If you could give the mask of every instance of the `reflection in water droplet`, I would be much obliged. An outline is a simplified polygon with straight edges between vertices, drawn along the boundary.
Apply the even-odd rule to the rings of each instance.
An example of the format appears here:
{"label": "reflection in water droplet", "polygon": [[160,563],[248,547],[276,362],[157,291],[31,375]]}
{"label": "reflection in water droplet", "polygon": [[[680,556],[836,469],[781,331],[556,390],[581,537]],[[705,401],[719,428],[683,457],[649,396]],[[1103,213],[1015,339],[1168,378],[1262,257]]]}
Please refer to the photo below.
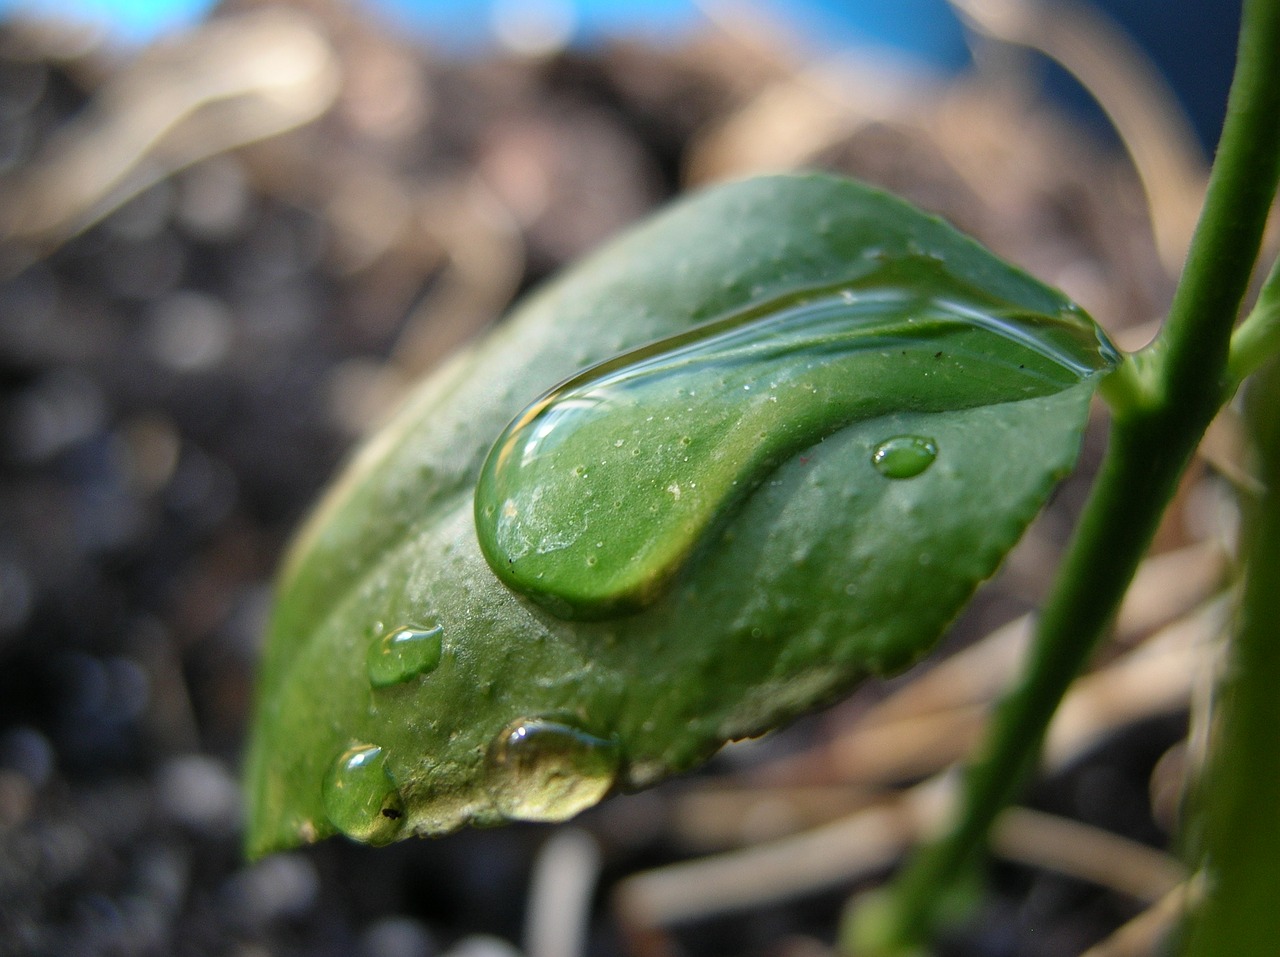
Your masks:
{"label": "reflection in water droplet", "polygon": [[[789,293],[606,361],[551,390],[516,418],[494,444],[476,485],[475,516],[479,543],[490,566],[506,584],[564,618],[598,619],[638,611],[661,596],[695,550],[778,466],[846,426],[902,411],[939,412],[1052,394],[1071,387],[1114,363],[1114,354],[1090,322],[1060,304],[1056,313],[1040,315],[976,290],[944,263],[923,256],[905,263],[889,261],[850,283]],[[614,454],[619,435],[634,436],[643,457]],[[581,462],[593,462],[588,487],[568,479]],[[607,507],[620,498],[628,502],[630,519]],[[594,565],[584,555],[599,540],[606,542]]]}
{"label": "reflection in water droplet", "polygon": [[386,687],[407,681],[416,676],[429,673],[437,667],[441,658],[443,628],[437,625],[426,629],[406,626],[395,629],[383,635],[370,646],[366,660],[368,675],[371,684],[377,687]]}
{"label": "reflection in water droplet", "polygon": [[322,798],[326,814],[332,824],[345,835],[355,840],[374,845],[382,845],[394,841],[402,828],[404,813],[403,801],[394,781],[385,766],[385,755],[382,748],[374,745],[363,744],[354,746],[338,756],[329,769],[322,786]]}
{"label": "reflection in water droplet", "polygon": [[899,435],[881,442],[874,450],[871,460],[876,469],[888,478],[903,479],[914,477],[925,471],[935,461],[938,451],[937,445],[933,439],[917,435]]}
{"label": "reflection in water droplet", "polygon": [[490,795],[503,817],[514,820],[553,822],[563,821],[600,801],[613,785],[621,757],[616,744],[596,737],[568,724],[541,718],[522,718],[507,725],[493,741],[487,756],[491,772]]}

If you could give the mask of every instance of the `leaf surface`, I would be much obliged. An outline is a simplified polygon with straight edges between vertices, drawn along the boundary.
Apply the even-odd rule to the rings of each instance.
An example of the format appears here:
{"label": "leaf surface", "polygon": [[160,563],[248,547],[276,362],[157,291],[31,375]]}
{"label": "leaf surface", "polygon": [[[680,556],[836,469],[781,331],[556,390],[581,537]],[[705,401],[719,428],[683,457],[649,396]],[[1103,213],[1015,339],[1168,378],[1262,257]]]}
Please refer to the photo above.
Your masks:
{"label": "leaf surface", "polygon": [[374,843],[504,820],[564,820],[616,789],[639,788],[695,766],[728,741],[762,733],[849,690],[862,677],[899,670],[927,651],[979,582],[990,575],[1075,458],[1092,391],[1116,355],[1089,318],[1067,300],[910,205],[851,181],[810,174],[743,181],[693,196],[626,234],[533,297],[492,335],[424,384],[397,418],[363,448],[305,526],[283,570],[260,682],[259,710],[248,765],[251,852],[260,853],[339,832]]}

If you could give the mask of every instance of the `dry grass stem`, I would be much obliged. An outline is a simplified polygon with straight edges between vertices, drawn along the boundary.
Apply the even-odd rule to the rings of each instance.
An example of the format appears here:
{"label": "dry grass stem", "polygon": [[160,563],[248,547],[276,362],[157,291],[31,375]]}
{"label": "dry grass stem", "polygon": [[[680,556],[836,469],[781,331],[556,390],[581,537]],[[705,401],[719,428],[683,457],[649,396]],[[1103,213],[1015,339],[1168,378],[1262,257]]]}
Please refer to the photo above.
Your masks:
{"label": "dry grass stem", "polygon": [[1202,894],[1202,881],[1196,876],[1170,891],[1155,904],[1119,928],[1105,939],[1083,953],[1080,957],[1155,957],[1162,952],[1169,935],[1183,918],[1187,910]]}
{"label": "dry grass stem", "polygon": [[613,906],[623,924],[632,928],[662,926],[757,906],[858,880],[892,864],[904,850],[943,819],[954,789],[949,779],[939,778],[908,790],[895,799],[857,812],[844,819],[785,839],[632,875],[616,885]]}
{"label": "dry grass stem", "polygon": [[542,847],[535,862],[526,911],[524,950],[527,957],[576,957],[584,953],[591,913],[591,904],[601,865],[601,851],[593,837],[580,828],[566,827],[553,832]]}
{"label": "dry grass stem", "polygon": [[313,23],[301,13],[281,8],[263,10],[209,23],[184,38],[149,50],[98,94],[94,109],[72,122],[5,197],[4,231],[13,238],[53,247],[84,230],[146,188],[197,161],[279,133],[315,119],[332,104],[340,81],[332,49]]}
{"label": "dry grass stem", "polygon": [[[639,940],[653,940],[655,930],[717,915],[753,909],[864,879],[891,865],[905,850],[942,827],[955,799],[955,778],[943,774],[904,791],[895,798],[858,811],[841,820],[789,837],[628,876],[616,886],[613,898],[614,910],[627,935]],[[1181,865],[1169,855],[1087,825],[1020,807],[1002,813],[993,831],[992,851],[1008,859],[1082,879],[1144,901],[1156,901],[1185,877]]]}
{"label": "dry grass stem", "polygon": [[1107,115],[1134,163],[1147,199],[1155,241],[1166,270],[1173,276],[1178,274],[1198,216],[1207,173],[1196,139],[1174,96],[1144,55],[1101,15],[1082,5],[1058,5],[1022,0],[950,0],[974,28],[994,38],[1033,48],[1052,58],[1079,80]]}
{"label": "dry grass stem", "polygon": [[1142,901],[1155,902],[1167,894],[1185,878],[1184,868],[1173,856],[1123,837],[1061,817],[1015,806],[1001,814],[992,830],[991,847],[994,853],[1006,859],[1049,870],[1108,888]]}

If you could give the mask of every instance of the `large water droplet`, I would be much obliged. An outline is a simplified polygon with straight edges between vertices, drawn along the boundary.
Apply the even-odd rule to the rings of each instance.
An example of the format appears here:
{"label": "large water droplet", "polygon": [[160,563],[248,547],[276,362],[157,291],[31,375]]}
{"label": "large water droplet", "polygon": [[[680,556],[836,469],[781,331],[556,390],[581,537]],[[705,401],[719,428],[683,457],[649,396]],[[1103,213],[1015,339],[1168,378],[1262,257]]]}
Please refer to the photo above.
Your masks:
{"label": "large water droplet", "polygon": [[322,786],[322,798],[326,814],[332,824],[345,835],[355,840],[374,845],[384,845],[396,839],[404,823],[404,805],[397,786],[385,766],[385,755],[382,748],[375,745],[361,744],[352,747],[338,756],[330,767]]}
{"label": "large water droplet", "polygon": [[917,435],[906,434],[892,437],[880,443],[875,449],[871,458],[872,463],[879,472],[889,478],[904,479],[916,476],[925,471],[936,459],[938,451],[937,446],[933,439]]}
{"label": "large water droplet", "polygon": [[562,821],[599,802],[612,787],[618,771],[620,755],[616,744],[559,721],[539,718],[521,718],[507,725],[493,741],[487,756],[491,772],[489,791],[496,807],[504,817],[514,820],[553,822]]}
{"label": "large water droplet", "polygon": [[428,628],[402,626],[384,634],[370,646],[366,660],[369,682],[376,687],[386,687],[407,681],[419,675],[426,674],[437,668],[441,658],[443,628],[438,625]]}
{"label": "large water droplet", "polygon": [[[907,263],[887,262],[859,281],[794,293],[735,313],[599,364],[549,391],[513,421],[495,443],[477,482],[475,517],[480,545],[494,572],[510,586],[564,618],[600,618],[639,610],[661,595],[697,547],[778,466],[846,426],[902,411],[939,412],[1051,394],[1070,387],[1114,362],[1114,354],[1089,321],[1064,307],[1059,315],[1037,315],[978,291],[934,258],[920,257]],[[570,478],[582,462],[591,462],[588,487]],[[616,455],[618,440],[644,455]],[[623,513],[609,506],[620,499],[629,504]]]}

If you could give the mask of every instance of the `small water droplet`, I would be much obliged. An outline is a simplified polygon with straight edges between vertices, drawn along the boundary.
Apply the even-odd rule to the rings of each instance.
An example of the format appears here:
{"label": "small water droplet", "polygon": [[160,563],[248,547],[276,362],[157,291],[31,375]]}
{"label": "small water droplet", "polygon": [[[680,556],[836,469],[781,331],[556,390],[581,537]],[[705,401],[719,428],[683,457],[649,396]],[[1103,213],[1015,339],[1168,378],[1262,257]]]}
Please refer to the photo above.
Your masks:
{"label": "small water droplet", "polygon": [[427,628],[399,627],[383,635],[370,646],[366,659],[369,682],[376,687],[386,687],[405,682],[416,676],[429,673],[437,667],[441,659],[443,628],[437,625]]}
{"label": "small water droplet", "polygon": [[903,479],[914,477],[925,471],[934,461],[939,450],[933,439],[917,435],[906,434],[893,437],[882,442],[875,448],[871,460],[876,469],[888,478]]}
{"label": "small water droplet", "polygon": [[594,736],[574,726],[546,718],[522,718],[508,724],[495,738],[489,750],[488,761],[492,774],[489,792],[499,812],[507,819],[550,822],[564,821],[600,801],[614,784],[620,761],[619,749],[615,743]]}
{"label": "small water droplet", "polygon": [[396,839],[404,822],[404,806],[399,790],[385,766],[385,754],[381,746],[361,744],[352,747],[338,756],[329,769],[322,786],[322,798],[326,814],[332,824],[345,835],[355,840],[374,845],[384,845]]}

